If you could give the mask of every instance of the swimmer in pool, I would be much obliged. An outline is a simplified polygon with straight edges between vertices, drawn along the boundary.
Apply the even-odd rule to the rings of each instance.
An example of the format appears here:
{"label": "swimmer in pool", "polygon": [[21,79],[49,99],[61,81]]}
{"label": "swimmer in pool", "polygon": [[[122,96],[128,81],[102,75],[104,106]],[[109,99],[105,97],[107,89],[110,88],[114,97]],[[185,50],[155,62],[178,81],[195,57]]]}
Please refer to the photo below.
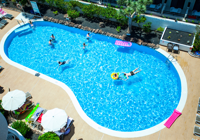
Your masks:
{"label": "swimmer in pool", "polygon": [[31,20],[29,20],[29,22],[32,28],[34,26]]}
{"label": "swimmer in pool", "polygon": [[51,38],[53,40],[55,40],[55,37],[52,33]]}
{"label": "swimmer in pool", "polygon": [[119,76],[116,72],[114,75],[114,78],[116,78],[116,80],[121,80],[123,78],[119,77]]}
{"label": "swimmer in pool", "polygon": [[65,61],[62,61],[64,62],[58,61],[59,66],[66,64],[67,64],[71,61],[69,60]]}
{"label": "swimmer in pool", "polygon": [[88,33],[86,37],[86,38],[88,41],[90,37],[90,33]]}
{"label": "swimmer in pool", "polygon": [[125,81],[128,80],[129,76],[132,76],[140,72],[142,70],[138,71],[135,71],[140,67],[137,68],[129,73],[121,72],[124,73],[125,78],[126,77]]}
{"label": "swimmer in pool", "polygon": [[52,40],[49,40],[49,45],[53,45],[52,42]]}
{"label": "swimmer in pool", "polygon": [[83,49],[84,51],[86,46],[87,46],[84,42],[83,44]]}

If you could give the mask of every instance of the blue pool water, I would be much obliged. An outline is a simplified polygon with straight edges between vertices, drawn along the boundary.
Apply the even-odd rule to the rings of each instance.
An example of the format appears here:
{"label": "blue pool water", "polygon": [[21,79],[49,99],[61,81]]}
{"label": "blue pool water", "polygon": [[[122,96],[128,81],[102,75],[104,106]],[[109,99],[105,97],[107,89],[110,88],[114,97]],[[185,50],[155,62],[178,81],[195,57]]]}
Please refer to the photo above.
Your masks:
{"label": "blue pool water", "polygon": [[[80,105],[88,117],[89,117],[101,126],[114,130],[128,132],[143,130],[154,126],[168,118],[179,103],[181,91],[180,86],[180,80],[176,71],[173,65],[165,63],[166,59],[163,55],[149,48],[135,44],[130,48],[126,48],[114,45],[116,39],[96,34],[93,33],[92,40],[88,42],[85,38],[87,32],[77,29],[53,23],[45,22],[37,22],[35,24],[36,28],[23,31],[19,33],[12,33],[7,40],[6,43],[5,51],[10,59],[18,63],[65,83],[74,93]],[[110,75],[114,72],[129,72],[133,70],[138,67],[141,72],[131,77],[127,81],[113,80]],[[54,43],[54,47],[49,46],[48,43],[52,32],[56,38],[56,42]],[[70,59],[70,63],[58,68],[58,64],[57,61],[62,61]],[[82,45],[86,41],[86,51],[83,51]]]}

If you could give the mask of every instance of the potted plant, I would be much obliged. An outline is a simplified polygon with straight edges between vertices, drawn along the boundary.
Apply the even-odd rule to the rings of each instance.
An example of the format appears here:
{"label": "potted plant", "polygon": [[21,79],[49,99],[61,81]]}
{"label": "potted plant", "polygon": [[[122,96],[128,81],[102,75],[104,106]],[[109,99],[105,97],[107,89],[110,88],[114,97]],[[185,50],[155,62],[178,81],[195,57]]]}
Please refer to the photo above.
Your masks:
{"label": "potted plant", "polygon": [[172,37],[170,36],[166,37],[169,39]]}

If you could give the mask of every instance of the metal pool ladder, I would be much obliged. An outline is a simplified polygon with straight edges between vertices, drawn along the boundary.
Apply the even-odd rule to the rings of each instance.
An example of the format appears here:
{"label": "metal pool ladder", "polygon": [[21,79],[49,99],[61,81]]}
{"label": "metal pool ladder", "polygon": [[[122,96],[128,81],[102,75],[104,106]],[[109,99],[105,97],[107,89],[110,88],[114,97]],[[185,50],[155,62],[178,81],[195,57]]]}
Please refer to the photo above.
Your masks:
{"label": "metal pool ladder", "polygon": [[167,58],[166,63],[169,67],[170,65],[169,66],[170,62],[172,62],[174,60],[178,61],[177,58],[177,56],[175,56],[171,53]]}

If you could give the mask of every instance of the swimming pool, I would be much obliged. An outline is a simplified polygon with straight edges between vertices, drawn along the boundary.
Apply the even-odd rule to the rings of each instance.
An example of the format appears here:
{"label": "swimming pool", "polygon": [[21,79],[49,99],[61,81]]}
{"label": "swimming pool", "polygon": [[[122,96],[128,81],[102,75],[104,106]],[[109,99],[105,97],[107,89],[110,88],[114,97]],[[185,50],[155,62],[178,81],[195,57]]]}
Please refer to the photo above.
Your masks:
{"label": "swimming pool", "polygon": [[[174,109],[178,106],[181,95],[181,84],[179,75],[172,63],[165,64],[167,58],[160,53],[144,46],[139,46],[135,44],[130,48],[125,48],[113,45],[116,39],[96,34],[93,34],[92,40],[87,43],[86,51],[83,51],[81,43],[86,42],[85,36],[87,32],[77,29],[53,23],[45,22],[36,22],[33,24],[37,25],[35,30],[30,29],[23,32],[17,33],[12,32],[5,42],[4,51],[11,60],[22,65],[30,68],[40,73],[47,75],[64,83],[73,91],[82,109],[88,117],[101,126],[115,131],[126,132],[138,132],[155,126],[161,123],[171,115]],[[126,81],[115,81],[111,79],[110,74],[113,72],[129,72],[138,67],[140,67],[141,72]],[[49,38],[52,33],[57,37],[54,47],[49,46],[48,43]],[[69,64],[58,68],[57,61],[62,61],[68,59],[72,60]]]}

